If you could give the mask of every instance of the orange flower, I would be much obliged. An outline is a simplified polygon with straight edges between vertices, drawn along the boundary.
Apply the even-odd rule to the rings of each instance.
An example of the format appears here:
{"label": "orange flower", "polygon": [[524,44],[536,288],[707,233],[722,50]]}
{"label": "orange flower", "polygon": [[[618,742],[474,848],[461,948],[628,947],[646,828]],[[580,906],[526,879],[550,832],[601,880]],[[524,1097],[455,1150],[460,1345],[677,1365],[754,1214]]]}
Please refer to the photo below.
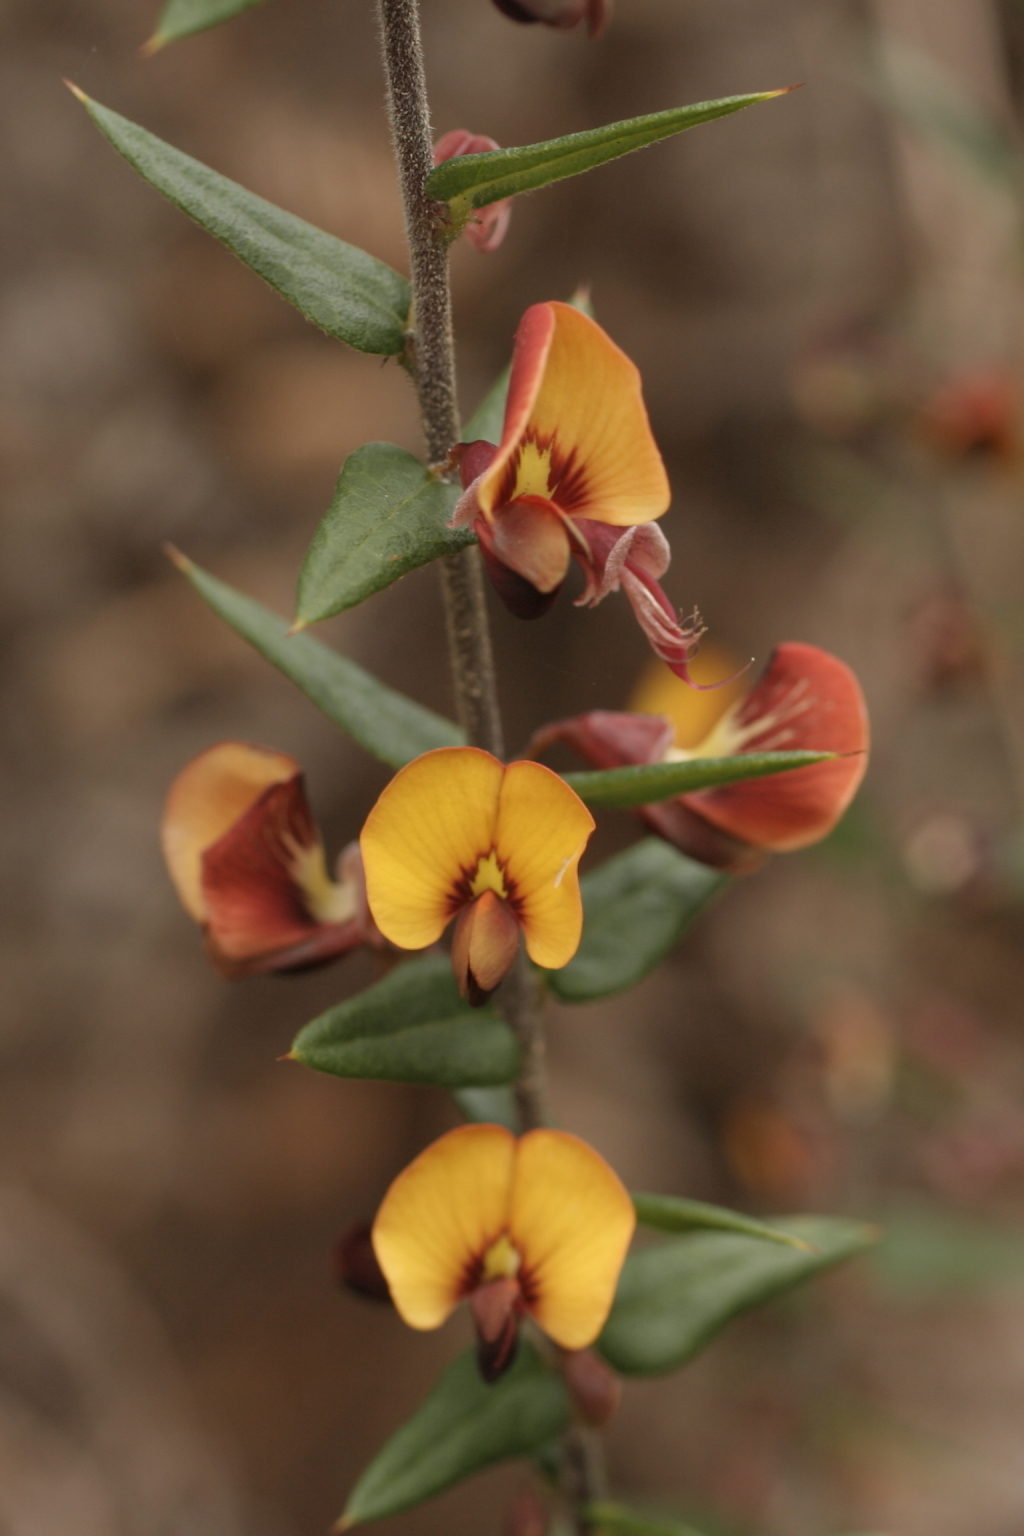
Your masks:
{"label": "orange flower", "polygon": [[462,993],[475,1003],[483,1002],[512,966],[522,929],[529,955],[539,965],[556,969],[566,964],[577,949],[583,921],[576,866],[595,823],[581,801],[562,779],[537,763],[515,762],[507,766],[476,748],[441,748],[422,755],[397,773],[367,818],[360,840],[365,869],[369,907],[381,932],[400,948],[421,949],[437,941],[452,918],[457,918],[451,959]]}
{"label": "orange flower", "polygon": [[526,24],[541,22],[556,29],[568,29],[574,27],[582,20],[586,21],[588,33],[591,39],[599,37],[607,24],[612,8],[612,0],[494,0],[495,5],[505,15],[515,21]]}
{"label": "orange flower", "polygon": [[655,652],[683,677],[702,630],[697,616],[682,627],[658,580],[668,567],[671,551],[656,521],[668,508],[671,494],[666,472],[648,423],[638,370],[597,324],[571,305],[553,302],[534,305],[525,314],[517,330],[501,444],[475,442],[456,449],[464,490],[453,517],[453,526],[474,526],[493,585],[517,617],[538,617],[552,605],[575,558],[586,576],[586,589],[576,603],[593,606],[621,586]]}
{"label": "orange flower", "polygon": [[327,962],[365,942],[380,945],[382,941],[367,913],[359,852],[353,844],[341,855],[339,882],[328,877],[322,842],[310,812],[299,765],[288,755],[227,741],[200,753],[176,778],[167,798],[160,832],[169,873],[186,911],[203,926],[211,959],[229,977],[302,968]]}
{"label": "orange flower", "polygon": [[491,1381],[513,1361],[520,1315],[527,1312],[553,1341],[569,1351],[583,1349],[596,1338],[607,1317],[635,1222],[634,1206],[616,1174],[584,1141],[561,1131],[535,1130],[518,1139],[498,1125],[467,1125],[442,1136],[401,1173],[386,1193],[373,1227],[373,1246],[398,1312],[413,1329],[439,1328],[463,1298],[469,1300],[477,1328],[481,1369]]}
{"label": "orange flower", "polygon": [[[505,198],[474,211],[462,232],[474,247],[484,253],[494,252],[501,245],[509,225],[511,209],[511,198]],[[433,150],[433,163],[435,167],[449,159],[468,154],[479,154],[494,151],[501,147],[489,136],[475,135],[464,129],[454,129],[437,141]]]}
{"label": "orange flower", "polygon": [[831,760],[774,775],[696,792],[644,807],[640,813],[651,828],[688,854],[711,865],[741,873],[757,866],[764,852],[793,851],[818,841],[831,831],[853,798],[866,770],[870,727],[861,689],[852,671],[840,660],[815,646],[790,642],[777,647],[756,686],[724,712],[699,745],[685,749],[675,745],[676,725],[670,714],[594,712],[554,723],[537,732],[529,749],[539,754],[557,741],[568,743],[598,768],[755,752],[813,750],[842,754]]}

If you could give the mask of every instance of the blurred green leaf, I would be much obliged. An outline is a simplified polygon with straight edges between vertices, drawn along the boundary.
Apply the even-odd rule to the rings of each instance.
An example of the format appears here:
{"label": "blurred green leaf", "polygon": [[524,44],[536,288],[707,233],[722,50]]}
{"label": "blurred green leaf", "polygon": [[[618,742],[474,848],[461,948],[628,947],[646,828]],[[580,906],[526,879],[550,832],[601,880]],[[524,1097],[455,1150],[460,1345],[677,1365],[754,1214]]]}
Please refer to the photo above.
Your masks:
{"label": "blurred green leaf", "polygon": [[671,1233],[680,1233],[708,1229],[739,1233],[765,1241],[769,1241],[802,1251],[807,1251],[808,1246],[805,1240],[779,1228],[733,1211],[700,1201],[671,1196],[635,1192],[631,1195],[640,1225]]}
{"label": "blurred green leaf", "polygon": [[658,965],[713,895],[728,883],[728,877],[690,859],[659,838],[649,838],[633,846],[582,878],[580,883],[584,909],[584,925],[580,945],[573,959],[562,969],[548,973],[548,985],[565,1002],[581,1002],[617,993],[635,984]]}
{"label": "blurred green leaf", "polygon": [[718,758],[695,758],[678,762],[665,762],[611,769],[565,773],[563,777],[587,805],[600,808],[632,808],[704,789],[799,768],[834,757],[834,753],[803,751],[740,754]]}
{"label": "blurred green leaf", "polygon": [[397,1081],[453,1088],[510,1083],[516,1077],[520,1062],[519,1049],[511,1029],[489,1009],[472,1009],[460,997],[449,959],[441,954],[410,960],[364,992],[326,1011],[299,1031],[292,1047],[292,1057],[310,1068],[342,1077]]}
{"label": "blurred green leaf", "polygon": [[611,1313],[597,1346],[612,1366],[626,1375],[658,1374],[673,1369],[696,1355],[731,1318],[806,1280],[828,1267],[877,1241],[877,1230],[858,1222],[837,1218],[793,1217],[778,1220],[774,1225],[807,1243],[812,1251],[803,1252],[737,1234],[704,1232],[656,1245],[628,1256]]}
{"label": "blurred green leaf", "polygon": [[518,1132],[519,1120],[514,1093],[508,1086],[494,1087],[471,1087],[455,1090],[452,1096],[467,1121],[502,1125],[514,1132]]}
{"label": "blurred green leaf", "polygon": [[403,353],[411,292],[405,278],[369,254],[334,237],[258,197],[116,113],[95,102],[73,87],[98,128],[146,181],[226,245],[233,253],[322,330],[363,352],[387,356]]}
{"label": "blurred green leaf", "polygon": [[514,1366],[492,1386],[482,1382],[472,1349],[459,1357],[441,1378],[426,1401],[386,1445],[363,1474],[349,1499],[343,1518],[344,1527],[387,1516],[420,1503],[475,1472],[498,1461],[529,1455],[567,1427],[570,1416],[568,1397],[560,1377],[545,1364],[532,1346],[523,1340]]}
{"label": "blurred green leaf", "polygon": [[222,619],[301,689],[319,709],[373,755],[396,769],[432,748],[462,744],[464,737],[456,725],[382,684],[363,668],[307,635],[291,635],[288,623],[254,600],[236,591],[175,552],[175,562],[208,604]]}
{"label": "blurred green leaf", "polygon": [[456,157],[437,166],[427,180],[426,189],[430,197],[448,203],[454,227],[460,230],[473,210],[510,196],[534,190],[557,180],[580,173],[703,123],[786,93],[778,90],[700,103],[622,121],[532,145]]}
{"label": "blurred green leaf", "polygon": [[699,1536],[692,1526],[679,1521],[659,1518],[653,1519],[635,1512],[620,1504],[604,1502],[589,1505],[587,1512],[590,1521],[601,1531],[613,1533],[617,1536]]}
{"label": "blurred green leaf", "polygon": [[355,606],[410,571],[444,555],[454,554],[477,540],[471,529],[452,530],[446,526],[460,493],[459,487],[438,481],[412,453],[394,445],[380,442],[363,445],[345,461],[330,508],[313,538],[299,577],[296,624],[300,628]]}
{"label": "blurred green leaf", "polygon": [[977,1219],[967,1219],[952,1212],[922,1207],[885,1211],[883,1238],[873,1256],[873,1268],[891,1297],[919,1301],[961,1294],[1021,1291],[1024,1286],[1024,1232],[1018,1227]]}
{"label": "blurred green leaf", "polygon": [[169,43],[220,24],[261,2],[261,0],[169,0],[163,9],[155,32],[142,51],[150,55]]}

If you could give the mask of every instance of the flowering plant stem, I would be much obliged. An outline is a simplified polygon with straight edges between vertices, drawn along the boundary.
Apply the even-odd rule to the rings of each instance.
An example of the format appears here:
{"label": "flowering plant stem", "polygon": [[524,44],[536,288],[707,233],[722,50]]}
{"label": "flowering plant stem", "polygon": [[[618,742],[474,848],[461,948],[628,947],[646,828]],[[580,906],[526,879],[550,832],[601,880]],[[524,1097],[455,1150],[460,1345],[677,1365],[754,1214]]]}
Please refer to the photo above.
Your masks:
{"label": "flowering plant stem", "polygon": [[[402,192],[411,269],[412,302],[408,362],[415,383],[430,463],[440,470],[460,436],[447,242],[444,224],[446,208],[427,197],[424,184],[432,168],[432,140],[417,0],[379,0],[389,115]],[[479,551],[473,546],[440,562],[450,658],[460,720],[469,743],[504,758],[504,745]],[[519,1039],[523,1064],[514,1090],[520,1128],[524,1133],[547,1120],[541,989],[523,950],[497,997],[498,1005]],[[604,1486],[603,1456],[595,1437],[573,1429],[565,1437],[563,1490],[571,1506],[575,1527],[582,1536],[590,1529],[585,1507],[599,1497]]]}

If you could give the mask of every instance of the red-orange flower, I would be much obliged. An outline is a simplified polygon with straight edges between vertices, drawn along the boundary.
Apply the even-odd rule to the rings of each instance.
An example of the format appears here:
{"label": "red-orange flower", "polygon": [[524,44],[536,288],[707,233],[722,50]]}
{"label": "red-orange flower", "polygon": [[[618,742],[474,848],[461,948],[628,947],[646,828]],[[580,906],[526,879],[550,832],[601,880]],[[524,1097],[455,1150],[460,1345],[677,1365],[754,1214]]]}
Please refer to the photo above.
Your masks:
{"label": "red-orange flower", "polygon": [[636,1220],[632,1201],[615,1173],[597,1153],[577,1137],[556,1130],[534,1130],[518,1139],[501,1126],[468,1125],[447,1133],[418,1156],[394,1181],[384,1198],[372,1229],[373,1246],[396,1308],[410,1327],[427,1330],[439,1327],[463,1299],[469,1301],[478,1332],[480,1365],[486,1379],[494,1380],[513,1360],[521,1314],[529,1314],[554,1342],[569,1350],[583,1349],[594,1341],[607,1317]]}
{"label": "red-orange flower", "polygon": [[611,591],[624,590],[654,651],[683,677],[702,631],[698,617],[682,626],[658,581],[670,563],[670,548],[656,521],[667,510],[671,495],[668,479],[646,415],[638,370],[597,324],[571,305],[553,302],[534,305],[525,314],[517,330],[501,444],[477,441],[456,450],[464,491],[453,516],[453,526],[473,525],[492,581],[507,606],[520,618],[538,617],[553,604],[574,558],[585,573],[586,587],[577,604],[595,606]]}
{"label": "red-orange flower", "polygon": [[453,918],[457,919],[452,951],[453,967],[462,992],[474,1003],[482,1003],[513,965],[522,929],[529,957],[546,969],[565,966],[577,949],[583,924],[577,866],[595,822],[573,790],[553,772],[532,761],[504,765],[485,751],[469,747],[432,750],[405,766],[384,789],[360,834],[369,906],[380,931],[399,948],[420,949],[435,943]]}
{"label": "red-orange flower", "polygon": [[[470,216],[462,232],[472,245],[486,254],[495,251],[503,241],[510,221],[511,198],[505,198],[476,210]],[[433,149],[433,164],[436,166],[449,159],[464,155],[485,153],[497,150],[500,146],[489,136],[475,135],[464,129],[454,129],[438,140]]]}
{"label": "red-orange flower", "polygon": [[169,873],[186,911],[203,926],[211,959],[224,974],[234,976],[302,968],[326,962],[364,943],[383,943],[367,911],[359,850],[353,843],[341,856],[338,881],[328,877],[322,842],[309,808],[300,767],[290,756],[228,741],[199,754],[176,778],[167,798],[160,832]]}
{"label": "red-orange flower", "polygon": [[778,774],[700,791],[643,807],[640,814],[653,830],[702,862],[739,872],[755,867],[764,852],[792,851],[816,842],[831,831],[853,798],[866,770],[869,736],[868,718],[861,689],[852,671],[841,660],[814,646],[790,642],[777,647],[760,679],[743,699],[728,708],[699,745],[683,749],[676,745],[676,726],[670,715],[595,711],[548,725],[534,736],[529,749],[538,755],[556,742],[566,742],[598,768],[754,752],[813,750],[841,754],[833,759]]}
{"label": "red-orange flower", "polygon": [[556,29],[570,29],[585,19],[590,39],[596,39],[604,29],[612,12],[612,0],[493,0],[498,9],[511,19],[524,24],[543,23]]}

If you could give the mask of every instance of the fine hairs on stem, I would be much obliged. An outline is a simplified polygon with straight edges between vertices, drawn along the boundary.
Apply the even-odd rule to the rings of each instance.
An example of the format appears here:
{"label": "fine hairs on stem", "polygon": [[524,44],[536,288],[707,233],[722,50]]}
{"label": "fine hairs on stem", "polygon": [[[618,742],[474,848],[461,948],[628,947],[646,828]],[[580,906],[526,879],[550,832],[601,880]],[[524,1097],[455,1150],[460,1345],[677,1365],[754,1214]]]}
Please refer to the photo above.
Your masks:
{"label": "fine hairs on stem", "polygon": [[[417,0],[379,0],[388,107],[403,199],[411,266],[413,335],[410,339],[411,363],[430,463],[442,465],[459,434],[447,245],[442,220],[444,210],[427,197],[424,186],[432,166],[432,141]],[[504,758],[504,746],[479,553],[475,546],[440,562],[449,649],[459,717],[469,743]],[[539,988],[523,951],[497,997],[498,1006],[519,1039],[523,1065],[514,1090],[521,1131],[543,1125],[548,1117]],[[584,1510],[599,1495],[605,1479],[600,1445],[592,1435],[584,1441],[574,1429],[566,1436],[564,1488],[579,1536],[590,1531]]]}

